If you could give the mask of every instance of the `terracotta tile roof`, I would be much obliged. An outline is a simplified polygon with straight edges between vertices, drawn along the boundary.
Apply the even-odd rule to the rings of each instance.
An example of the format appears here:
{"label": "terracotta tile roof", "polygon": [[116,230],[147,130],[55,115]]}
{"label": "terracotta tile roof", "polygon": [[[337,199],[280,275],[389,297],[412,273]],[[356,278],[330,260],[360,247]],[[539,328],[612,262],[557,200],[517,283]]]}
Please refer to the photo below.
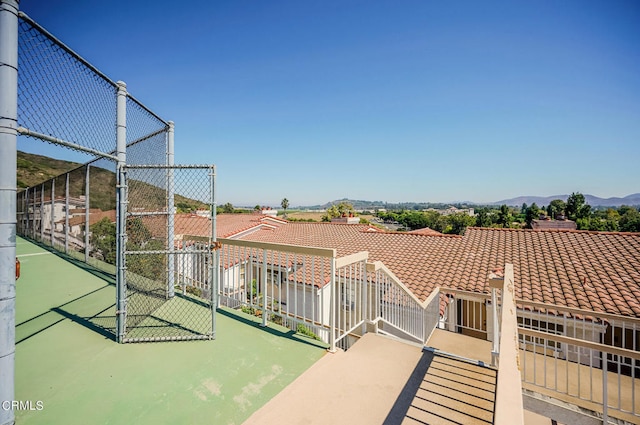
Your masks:
{"label": "terracotta tile roof", "polygon": [[324,223],[290,223],[277,229],[257,231],[241,239],[332,248],[337,248],[338,257],[361,251],[369,251],[369,261],[381,261],[421,299],[426,299],[436,285],[483,293],[489,293],[486,280],[489,272],[508,263],[514,264],[518,298],[611,313],[640,317],[640,234],[573,231],[544,231],[505,229],[468,228],[464,236],[459,237],[386,232],[367,232],[368,226]]}
{"label": "terracotta tile roof", "polygon": [[[219,214],[216,218],[217,237],[222,238],[227,238],[244,233],[253,229],[258,230],[262,228],[274,228],[287,223],[285,220],[265,216],[258,214]],[[211,220],[207,217],[195,214],[175,214],[174,235],[187,235],[208,237],[211,233]],[[166,216],[146,216],[142,220],[155,238],[165,238],[167,230],[167,220]]]}
{"label": "terracotta tile roof", "polygon": [[408,233],[414,234],[429,235],[439,235],[443,233],[434,230],[428,227],[424,228],[418,229],[407,232]]}
{"label": "terracotta tile roof", "polygon": [[[100,221],[104,218],[108,218],[111,223],[115,223],[116,219],[116,210],[102,211],[98,209],[89,209],[89,224],[90,226]],[[84,213],[81,215],[74,216],[69,218],[69,226],[73,227],[74,226],[81,225],[85,223],[85,215]],[[66,220],[60,220],[56,223],[64,223]]]}

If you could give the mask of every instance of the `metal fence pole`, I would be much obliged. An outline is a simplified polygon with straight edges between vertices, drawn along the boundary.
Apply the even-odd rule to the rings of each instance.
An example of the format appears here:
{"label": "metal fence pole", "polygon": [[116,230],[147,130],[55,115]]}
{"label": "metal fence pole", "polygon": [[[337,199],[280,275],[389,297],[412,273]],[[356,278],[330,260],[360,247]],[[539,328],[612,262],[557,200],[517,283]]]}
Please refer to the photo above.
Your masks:
{"label": "metal fence pole", "polygon": [[33,202],[32,207],[33,211],[32,218],[32,227],[30,235],[31,238],[35,240],[36,238],[36,195],[37,191],[35,187],[33,189]]}
{"label": "metal fence pole", "polygon": [[[15,374],[15,320],[16,290],[15,271],[16,245],[16,179],[17,157],[17,92],[18,70],[18,0],[0,0],[0,378],[0,401],[15,400],[14,378]],[[0,409],[0,425],[14,424],[14,412],[10,409]]]}
{"label": "metal fence pole", "polygon": [[221,280],[222,269],[220,266],[220,249],[217,243],[217,206],[215,198],[216,184],[216,176],[215,165],[210,170],[210,188],[211,192],[210,197],[211,218],[212,222],[211,229],[211,236],[215,249],[213,257],[213,268],[214,272],[210,274],[212,281],[210,286],[212,293],[212,339],[216,339],[216,310],[219,305],[219,284]]}
{"label": "metal fence pole", "polygon": [[[167,292],[168,298],[173,298],[175,289],[175,265],[173,252],[175,248],[174,236],[175,223],[174,200],[174,194],[175,190],[174,183],[174,168],[167,168],[167,194],[168,200],[167,204],[168,220],[168,248],[169,252],[168,259],[168,267]],[[167,134],[167,166],[174,167],[174,122],[168,121],[169,128]]]}
{"label": "metal fence pole", "polygon": [[45,195],[44,197],[45,191],[45,184],[43,183],[41,184],[40,201],[40,215],[39,213],[40,221],[40,236],[39,241],[44,244],[44,209]]}
{"label": "metal fence pole", "polygon": [[30,233],[30,229],[31,225],[30,222],[31,218],[31,214],[29,212],[29,188],[26,188],[25,193],[24,191],[25,207],[25,212],[26,216],[24,228],[22,229],[23,235],[29,235]]}
{"label": "metal fence pole", "polygon": [[85,263],[89,263],[90,245],[90,181],[90,166],[88,163],[86,167],[85,184],[85,221],[84,232],[85,254]]}
{"label": "metal fence pole", "polygon": [[69,248],[69,210],[70,206],[69,199],[69,173],[66,173],[65,176],[65,222],[64,226],[65,230],[64,229],[65,247],[65,253],[68,254]]}
{"label": "metal fence pole", "polygon": [[55,223],[55,179],[54,177],[51,181],[51,210],[50,215],[51,213],[50,222],[51,230],[50,238],[51,242],[51,246],[54,247],[55,243],[55,237],[54,233]]}
{"label": "metal fence pole", "polygon": [[126,305],[125,257],[126,237],[125,229],[126,223],[126,198],[125,189],[124,166],[126,163],[126,103],[127,97],[126,84],[120,80],[117,84],[118,88],[117,95],[117,119],[116,126],[117,130],[116,147],[116,154],[118,159],[116,170],[117,177],[116,200],[116,286],[116,309],[117,325],[116,334],[118,342],[123,342],[125,333]]}

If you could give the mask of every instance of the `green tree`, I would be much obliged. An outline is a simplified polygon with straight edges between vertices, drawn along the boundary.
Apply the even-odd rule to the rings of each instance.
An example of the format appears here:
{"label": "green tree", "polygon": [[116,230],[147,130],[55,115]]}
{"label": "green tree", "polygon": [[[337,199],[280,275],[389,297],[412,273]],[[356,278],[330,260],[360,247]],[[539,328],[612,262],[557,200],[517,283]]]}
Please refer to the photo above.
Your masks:
{"label": "green tree", "polygon": [[142,248],[152,237],[151,233],[139,217],[127,220],[126,226],[127,236],[127,246],[136,246]]}
{"label": "green tree", "polygon": [[532,228],[532,224],[533,220],[538,218],[540,210],[534,201],[530,207],[526,208],[525,213],[525,217],[526,227],[528,228]]}
{"label": "green tree", "polygon": [[261,211],[261,207],[258,203],[253,209],[255,211]]}
{"label": "green tree", "polygon": [[552,200],[547,208],[547,214],[551,219],[555,219],[557,215],[564,213],[566,208],[566,204],[563,200],[559,199],[554,199],[556,200]]}
{"label": "green tree", "polygon": [[222,212],[225,213],[234,213],[235,209],[231,203],[229,202],[228,202],[222,206]]}
{"label": "green tree", "polygon": [[326,210],[326,214],[322,216],[322,221],[331,221],[331,219],[341,217],[349,214],[350,213],[355,215],[355,211],[353,205],[347,202],[341,202],[335,206],[335,204],[330,207]]}
{"label": "green tree", "polygon": [[498,218],[497,223],[502,226],[501,227],[505,228],[509,228],[513,219],[513,217],[510,210],[507,205],[503,204],[500,208],[500,210],[498,214]]}
{"label": "green tree", "polygon": [[579,219],[583,219],[583,223],[586,218],[589,218],[591,210],[591,205],[586,204],[584,195],[578,192],[574,192],[568,197],[566,204],[566,213],[567,217],[571,220],[578,221]]}
{"label": "green tree", "polygon": [[424,213],[416,211],[406,211],[398,218],[398,222],[404,225],[408,230],[414,230],[423,228],[428,227],[427,218]]}
{"label": "green tree", "polygon": [[450,231],[446,232],[449,233],[462,235],[465,232],[466,228],[475,224],[476,218],[465,213],[455,213],[447,216],[447,220],[449,225]]}
{"label": "green tree", "polygon": [[281,204],[282,209],[283,207],[284,213],[285,218],[286,216],[286,211],[289,206],[289,201],[286,197],[282,199]]}
{"label": "green tree", "polygon": [[490,215],[489,209],[485,207],[476,210],[476,221],[475,226],[480,227],[489,227],[492,223],[492,221]]}
{"label": "green tree", "polygon": [[640,232],[640,212],[636,209],[628,207],[624,209],[620,208],[625,212],[621,216],[619,221],[619,225],[620,231],[627,232]]}
{"label": "green tree", "polygon": [[107,218],[105,218],[90,226],[91,236],[90,235],[91,254],[99,254],[105,262],[112,264],[116,264],[116,225]]}

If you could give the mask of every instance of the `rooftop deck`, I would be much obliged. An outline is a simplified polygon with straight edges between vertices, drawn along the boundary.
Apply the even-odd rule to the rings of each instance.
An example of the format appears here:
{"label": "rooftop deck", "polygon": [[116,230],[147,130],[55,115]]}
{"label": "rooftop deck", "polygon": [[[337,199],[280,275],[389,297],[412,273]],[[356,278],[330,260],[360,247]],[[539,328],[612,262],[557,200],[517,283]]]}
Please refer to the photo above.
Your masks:
{"label": "rooftop deck", "polygon": [[[19,238],[16,249],[22,265],[22,276],[17,283],[16,342],[16,400],[33,402],[34,410],[15,411],[16,421],[21,424],[150,423],[213,423],[240,424],[327,352],[325,348],[314,341],[272,324],[267,328],[260,328],[258,321],[228,309],[218,311],[217,339],[213,341],[131,344],[117,344],[113,339],[115,287],[109,276],[91,269],[80,269],[57,255]],[[38,400],[43,409],[36,410]]]}

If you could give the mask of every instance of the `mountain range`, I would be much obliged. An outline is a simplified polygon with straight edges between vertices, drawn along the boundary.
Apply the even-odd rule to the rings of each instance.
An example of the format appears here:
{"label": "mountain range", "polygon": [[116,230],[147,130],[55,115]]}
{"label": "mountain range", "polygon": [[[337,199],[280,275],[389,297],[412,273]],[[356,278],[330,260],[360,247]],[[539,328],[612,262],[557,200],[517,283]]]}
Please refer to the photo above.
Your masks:
{"label": "mountain range", "polygon": [[[622,198],[618,197],[602,198],[584,193],[585,202],[593,207],[618,207],[624,205],[635,206],[640,205],[640,193],[634,193],[626,196]],[[492,203],[492,205],[501,205],[505,204],[509,206],[520,206],[524,203],[530,205],[535,202],[539,206],[546,206],[553,200],[560,199],[566,202],[569,195],[556,195],[547,197],[535,196],[523,196],[507,199]]]}
{"label": "mountain range", "polygon": [[[440,209],[452,206],[459,208],[482,205],[497,205],[520,206],[524,203],[530,205],[535,202],[539,206],[547,206],[552,200],[559,199],[566,201],[569,195],[542,196],[523,196],[486,203],[480,203],[469,201],[456,201],[447,203],[415,202],[388,203],[384,201],[374,201],[343,199],[336,200],[320,205],[297,207],[303,209],[325,209],[334,204],[345,202],[351,203],[356,210],[373,210],[382,208],[391,209],[420,209],[433,208]],[[36,185],[46,180],[76,168],[82,164],[17,151],[17,185],[18,189]],[[593,207],[618,207],[622,205],[640,206],[640,192],[622,197],[602,198],[584,193],[586,202]]]}
{"label": "mountain range", "polygon": [[[405,209],[409,210],[414,209],[426,209],[430,208],[441,209],[447,208],[451,206],[458,208],[464,208],[482,206],[495,206],[504,205],[520,207],[524,203],[530,205],[535,202],[540,207],[549,205],[552,200],[560,199],[566,202],[567,198],[571,195],[564,194],[551,196],[522,196],[493,202],[483,203],[478,203],[470,201],[456,201],[448,203],[416,202],[389,203],[382,201],[377,201],[355,200],[345,198],[332,201],[319,205],[299,207],[297,208],[315,210],[322,210],[334,205],[344,202],[350,203],[357,210],[367,210],[372,211],[383,208],[390,210]],[[640,192],[623,197],[618,197],[602,198],[588,194],[584,194],[586,203],[594,207],[618,207],[623,205],[634,206],[640,206]]]}

